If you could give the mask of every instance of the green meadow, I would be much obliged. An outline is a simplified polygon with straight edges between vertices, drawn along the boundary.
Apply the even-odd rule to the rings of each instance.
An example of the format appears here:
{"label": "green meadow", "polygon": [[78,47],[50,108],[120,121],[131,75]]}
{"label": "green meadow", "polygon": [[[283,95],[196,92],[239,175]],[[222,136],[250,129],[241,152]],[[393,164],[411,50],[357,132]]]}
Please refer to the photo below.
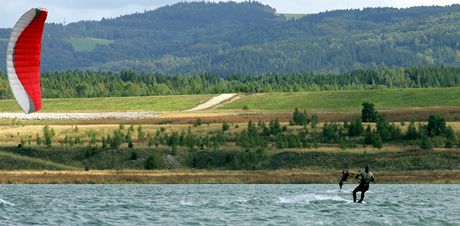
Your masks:
{"label": "green meadow", "polygon": [[377,109],[395,109],[425,107],[449,107],[460,106],[460,88],[429,88],[425,89],[396,89],[374,90],[358,90],[336,91],[328,91],[285,93],[266,93],[250,95],[245,96],[233,102],[220,107],[222,109],[243,109],[246,105],[249,110],[265,110],[282,111],[291,110],[296,107],[303,109],[309,109],[329,111],[338,110],[359,110],[362,103],[367,101],[374,103]]}
{"label": "green meadow", "polygon": [[70,38],[65,40],[70,43],[75,51],[78,52],[89,52],[93,51],[96,47],[98,45],[109,45],[115,42],[112,40],[101,39],[93,38]]}
{"label": "green meadow", "polygon": [[[137,97],[118,97],[96,98],[80,98],[58,99],[44,99],[42,105],[42,112],[115,112],[138,111],[180,111],[192,108],[201,103],[206,101],[212,97],[212,95],[174,95],[170,96],[159,96]],[[0,112],[22,112],[15,100],[0,100]]]}

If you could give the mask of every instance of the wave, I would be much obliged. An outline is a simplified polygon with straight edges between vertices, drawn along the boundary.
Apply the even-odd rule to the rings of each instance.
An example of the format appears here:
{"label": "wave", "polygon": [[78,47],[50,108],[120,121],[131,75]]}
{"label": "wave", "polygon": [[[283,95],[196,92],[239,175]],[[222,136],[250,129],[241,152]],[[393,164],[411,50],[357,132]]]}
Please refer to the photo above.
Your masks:
{"label": "wave", "polygon": [[2,199],[0,199],[0,206],[15,206],[15,204],[4,200]]}
{"label": "wave", "polygon": [[288,204],[293,204],[298,203],[309,204],[312,202],[335,201],[333,202],[343,202],[347,203],[352,201],[343,198],[337,195],[317,194],[309,194],[305,195],[302,195],[290,197],[279,197],[279,203]]}

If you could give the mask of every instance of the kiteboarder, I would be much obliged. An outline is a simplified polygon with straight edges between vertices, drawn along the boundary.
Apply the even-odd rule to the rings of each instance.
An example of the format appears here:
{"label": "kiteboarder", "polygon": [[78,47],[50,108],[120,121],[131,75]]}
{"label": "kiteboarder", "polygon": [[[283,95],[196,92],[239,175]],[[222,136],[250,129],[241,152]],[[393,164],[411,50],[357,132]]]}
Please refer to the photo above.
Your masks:
{"label": "kiteboarder", "polygon": [[356,194],[359,190],[361,193],[361,199],[357,202],[361,203],[363,201],[365,194],[365,193],[369,188],[369,186],[370,182],[374,182],[374,178],[375,180],[373,173],[369,171],[369,166],[366,165],[365,169],[366,170],[362,171],[355,176],[355,178],[360,180],[360,182],[358,186],[353,190],[353,201],[356,202]]}
{"label": "kiteboarder", "polygon": [[348,168],[342,170],[341,179],[339,183],[340,190],[341,190],[343,185],[347,180],[350,175],[348,171]]}

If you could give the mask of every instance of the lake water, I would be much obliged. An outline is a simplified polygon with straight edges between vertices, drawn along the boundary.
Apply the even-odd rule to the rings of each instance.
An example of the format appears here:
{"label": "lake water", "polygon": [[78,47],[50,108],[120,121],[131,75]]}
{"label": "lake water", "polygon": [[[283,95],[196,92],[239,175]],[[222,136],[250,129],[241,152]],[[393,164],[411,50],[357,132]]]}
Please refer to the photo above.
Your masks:
{"label": "lake water", "polygon": [[0,185],[0,225],[27,225],[31,224],[48,225],[214,225],[385,225],[460,225],[460,185],[384,185],[374,184],[366,195],[365,204],[351,203],[351,192],[355,185],[346,185],[340,193],[337,185]]}

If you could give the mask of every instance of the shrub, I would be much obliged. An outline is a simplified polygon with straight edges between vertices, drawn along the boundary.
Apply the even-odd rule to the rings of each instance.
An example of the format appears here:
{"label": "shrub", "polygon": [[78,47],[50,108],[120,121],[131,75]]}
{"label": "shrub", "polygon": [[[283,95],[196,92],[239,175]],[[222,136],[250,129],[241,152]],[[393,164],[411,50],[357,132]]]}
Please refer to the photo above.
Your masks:
{"label": "shrub", "polygon": [[55,134],[55,133],[54,129],[51,128],[47,125],[45,125],[43,129],[44,138],[44,142],[46,146],[51,147],[52,145],[52,140]]}
{"label": "shrub", "polygon": [[364,102],[363,104],[362,102],[362,117],[361,115],[362,122],[374,122],[377,120],[377,116],[378,114],[375,108],[374,104],[368,102]]}
{"label": "shrub", "polygon": [[144,168],[148,170],[157,169],[161,168],[163,165],[163,161],[160,154],[156,152],[155,152],[145,161]]}
{"label": "shrub", "polygon": [[381,149],[383,146],[383,140],[379,133],[373,133],[372,140],[372,146],[376,148]]}
{"label": "shrub", "polygon": [[348,136],[352,137],[361,136],[363,134],[364,130],[364,128],[362,123],[360,119],[355,119],[348,127]]}
{"label": "shrub", "polygon": [[433,144],[432,140],[430,139],[431,138],[425,135],[422,135],[420,142],[420,148],[423,150],[432,150],[434,145]]}
{"label": "shrub", "polygon": [[194,123],[194,127],[197,127],[202,125],[202,119],[201,118],[197,118],[195,122]]}
{"label": "shrub", "polygon": [[224,132],[229,130],[230,128],[230,124],[229,126],[228,122],[224,121],[222,125],[222,131],[224,131]]}
{"label": "shrub", "polygon": [[133,151],[131,154],[131,155],[130,159],[133,160],[137,160],[138,158],[138,157],[137,153]]}
{"label": "shrub", "polygon": [[434,115],[430,115],[428,119],[428,123],[426,129],[427,135],[431,137],[438,136],[445,134],[447,129],[445,119],[440,116]]}
{"label": "shrub", "polygon": [[137,129],[138,135],[138,140],[141,142],[145,141],[146,137],[146,135],[144,131],[143,130],[142,125],[139,125]]}

